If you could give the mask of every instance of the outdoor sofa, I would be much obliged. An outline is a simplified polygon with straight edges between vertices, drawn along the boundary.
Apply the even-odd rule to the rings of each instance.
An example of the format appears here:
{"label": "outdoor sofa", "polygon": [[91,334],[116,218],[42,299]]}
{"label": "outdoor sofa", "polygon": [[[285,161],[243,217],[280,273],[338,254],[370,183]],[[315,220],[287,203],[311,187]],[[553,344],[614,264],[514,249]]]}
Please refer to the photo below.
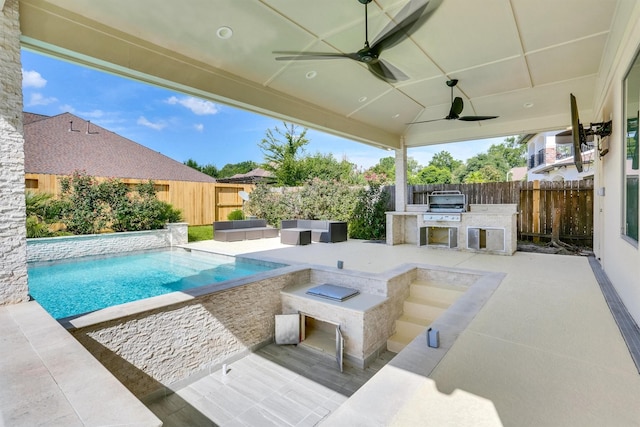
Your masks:
{"label": "outdoor sofa", "polygon": [[310,231],[310,240],[314,242],[322,242],[331,243],[347,241],[347,222],[342,221],[320,220],[305,220],[299,219],[297,220],[281,220],[281,242],[285,244],[305,244],[306,238],[305,231]]}
{"label": "outdoor sofa", "polygon": [[262,219],[250,219],[248,220],[216,221],[213,223],[214,233],[214,240],[221,241],[236,241],[278,237],[278,229],[273,227],[268,226],[266,220]]}

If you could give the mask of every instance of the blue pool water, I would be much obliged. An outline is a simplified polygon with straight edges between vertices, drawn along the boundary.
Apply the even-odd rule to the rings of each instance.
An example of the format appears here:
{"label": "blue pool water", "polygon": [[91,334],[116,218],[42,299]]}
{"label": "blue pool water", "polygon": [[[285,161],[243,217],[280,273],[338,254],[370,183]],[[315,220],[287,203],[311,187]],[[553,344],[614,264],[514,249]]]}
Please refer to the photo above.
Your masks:
{"label": "blue pool water", "polygon": [[250,275],[280,267],[282,265],[255,263],[222,255],[180,250],[166,250],[103,258],[84,259],[51,263],[35,263],[28,266],[29,287],[31,296],[56,319],[82,314],[107,307],[176,291],[183,291],[196,287]]}

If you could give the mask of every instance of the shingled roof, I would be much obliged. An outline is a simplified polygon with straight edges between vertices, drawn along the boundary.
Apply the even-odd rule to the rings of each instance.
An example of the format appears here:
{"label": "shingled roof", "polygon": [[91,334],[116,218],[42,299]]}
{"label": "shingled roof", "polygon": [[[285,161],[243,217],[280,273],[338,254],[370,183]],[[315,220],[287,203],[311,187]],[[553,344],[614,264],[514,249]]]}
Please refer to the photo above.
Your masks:
{"label": "shingled roof", "polygon": [[85,171],[89,175],[103,177],[201,182],[217,182],[213,178],[181,163],[74,115],[70,113],[65,113],[51,117],[25,112],[23,123],[24,131],[25,173],[61,175],[70,175],[77,170]]}
{"label": "shingled roof", "polygon": [[272,173],[261,168],[256,168],[247,173],[243,174],[236,174],[230,177],[224,178],[217,178],[218,182],[231,183],[247,183],[254,184],[263,181],[274,181],[275,179]]}

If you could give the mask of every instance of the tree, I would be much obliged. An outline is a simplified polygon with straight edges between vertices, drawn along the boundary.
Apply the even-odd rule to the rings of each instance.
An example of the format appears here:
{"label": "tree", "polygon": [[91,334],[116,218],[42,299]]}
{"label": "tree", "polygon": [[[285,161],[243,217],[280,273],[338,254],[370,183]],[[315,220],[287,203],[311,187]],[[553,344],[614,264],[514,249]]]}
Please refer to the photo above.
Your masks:
{"label": "tree", "polygon": [[276,127],[274,130],[268,129],[265,138],[258,144],[264,155],[264,169],[272,172],[278,185],[289,186],[299,186],[302,182],[302,169],[299,161],[300,153],[304,151],[304,147],[310,142],[306,138],[307,128],[298,134],[298,127],[293,124],[288,124],[283,122],[284,127],[284,131]]}
{"label": "tree", "polygon": [[502,172],[492,165],[487,164],[477,170],[473,171],[466,176],[463,182],[466,183],[478,183],[495,182],[499,182],[504,181],[504,176]]}
{"label": "tree", "polygon": [[416,176],[416,184],[442,184],[451,183],[452,179],[452,173],[448,168],[444,167],[437,167],[433,165],[430,165],[421,169]]}
{"label": "tree", "polygon": [[509,168],[524,166],[526,165],[526,156],[527,148],[525,144],[518,144],[517,142],[519,138],[512,136],[506,138],[502,144],[495,144],[490,147],[488,151],[489,156],[493,157],[497,157],[505,160],[509,166]]}
{"label": "tree", "polygon": [[452,172],[461,165],[464,163],[459,160],[454,159],[451,154],[447,151],[443,150],[433,155],[433,156],[428,166],[433,166],[440,169],[447,169]]}
{"label": "tree", "polygon": [[217,177],[221,178],[225,178],[230,177],[237,174],[245,174],[259,167],[257,163],[253,161],[244,161],[239,163],[231,164],[227,164],[220,169]]}
{"label": "tree", "polygon": [[301,159],[302,177],[305,182],[315,178],[331,181],[334,180],[350,184],[365,183],[360,175],[355,164],[351,163],[344,157],[340,162],[331,153],[327,154],[317,153],[315,154],[306,156]]}
{"label": "tree", "polygon": [[395,180],[395,157],[384,157],[386,158],[381,158],[377,164],[369,168],[366,172],[369,175],[374,175],[378,177],[383,183],[393,183]]}
{"label": "tree", "polygon": [[[365,173],[368,176],[376,176],[377,180],[381,180],[382,183],[394,183],[396,174],[395,163],[395,157],[389,157],[381,158],[377,164],[369,168]],[[407,157],[407,182],[410,184],[414,184],[416,175],[421,167],[417,161],[411,157]]]}
{"label": "tree", "polygon": [[219,172],[216,166],[211,164],[204,165],[200,165],[193,159],[189,158],[188,160],[184,162],[185,165],[197,170],[210,176],[214,177],[219,177]]}

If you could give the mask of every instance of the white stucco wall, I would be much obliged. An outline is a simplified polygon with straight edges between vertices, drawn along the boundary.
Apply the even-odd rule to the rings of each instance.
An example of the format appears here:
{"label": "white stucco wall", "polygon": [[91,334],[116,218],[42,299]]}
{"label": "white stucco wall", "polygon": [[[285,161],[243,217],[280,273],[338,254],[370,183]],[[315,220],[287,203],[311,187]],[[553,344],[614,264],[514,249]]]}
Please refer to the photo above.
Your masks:
{"label": "white stucco wall", "polygon": [[[620,28],[620,48],[617,54],[615,63],[604,84],[605,91],[599,104],[595,106],[596,120],[613,120],[612,133],[610,137],[610,152],[604,157],[596,161],[594,178],[595,182],[594,209],[594,251],[609,278],[636,322],[640,324],[640,251],[637,245],[631,243],[622,237],[623,168],[624,142],[623,128],[624,122],[623,107],[623,80],[640,47],[640,2],[622,2],[619,12],[622,16],[629,17],[629,25],[624,34]],[[604,196],[597,195],[600,188],[604,188]]]}

